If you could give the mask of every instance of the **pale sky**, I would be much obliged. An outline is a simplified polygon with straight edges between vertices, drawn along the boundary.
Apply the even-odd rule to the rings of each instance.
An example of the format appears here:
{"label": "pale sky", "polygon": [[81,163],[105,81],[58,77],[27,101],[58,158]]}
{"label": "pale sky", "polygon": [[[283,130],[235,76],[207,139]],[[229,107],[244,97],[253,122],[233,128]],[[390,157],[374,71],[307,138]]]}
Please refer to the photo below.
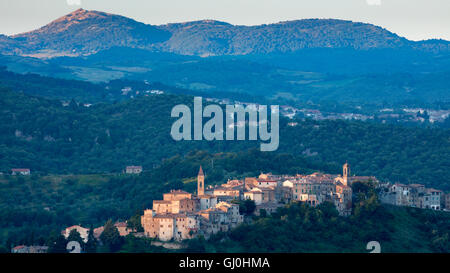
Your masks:
{"label": "pale sky", "polygon": [[102,11],[126,16],[145,23],[155,25],[205,19],[212,19],[240,25],[253,25],[273,23],[281,21],[310,18],[335,18],[370,23],[380,26],[409,39],[416,40],[439,38],[450,40],[450,0],[0,0],[0,33],[8,35],[29,31],[42,26],[59,17],[79,8]]}

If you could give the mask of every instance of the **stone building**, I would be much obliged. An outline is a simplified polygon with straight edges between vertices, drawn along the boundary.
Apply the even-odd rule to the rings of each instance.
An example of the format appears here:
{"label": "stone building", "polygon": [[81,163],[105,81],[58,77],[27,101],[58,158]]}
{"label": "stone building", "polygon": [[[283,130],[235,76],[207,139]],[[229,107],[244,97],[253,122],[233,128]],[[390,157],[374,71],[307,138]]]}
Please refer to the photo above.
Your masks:
{"label": "stone building", "polygon": [[30,254],[35,253],[47,253],[49,247],[47,246],[30,246],[20,245],[11,249],[11,253],[26,253]]}
{"label": "stone building", "polygon": [[332,200],[336,207],[339,213],[344,216],[348,216],[351,214],[352,206],[352,196],[353,194],[352,189],[350,186],[339,183],[337,183],[336,186],[336,194],[331,195],[333,196]]}
{"label": "stone building", "polygon": [[440,210],[441,208],[441,199],[440,199],[443,192],[439,190],[434,189],[430,188],[432,189],[426,189],[426,193],[424,196],[424,202],[423,200],[424,208],[436,210]]}
{"label": "stone building", "polygon": [[[157,238],[162,241],[176,240],[177,241],[189,239],[201,234],[207,237],[211,234],[220,231],[225,231],[235,226],[243,221],[243,217],[239,213],[239,205],[225,202],[218,202],[221,192],[217,192],[213,191],[213,194],[205,194],[205,176],[201,167],[197,177],[197,195],[178,190],[173,190],[163,195],[163,200],[154,200],[152,209],[147,209],[141,217],[141,223],[144,229],[145,236],[153,238]],[[229,197],[229,193],[236,191],[233,187],[224,187],[225,196]],[[237,199],[240,195],[239,190],[237,190]],[[234,198],[234,194],[231,194],[230,198]]]}
{"label": "stone building", "polygon": [[407,206],[427,209],[442,210],[445,196],[442,191],[430,188],[425,188],[425,186],[420,184],[414,184],[406,185],[397,183],[392,185],[390,184],[383,185],[380,192],[380,199],[382,203],[384,203],[399,206]]}
{"label": "stone building", "polygon": [[143,171],[143,167],[141,166],[126,166],[125,172],[128,174],[139,174]]}
{"label": "stone building", "polygon": [[450,211],[450,193],[446,193],[448,194],[442,194],[441,199],[441,207],[446,210],[449,211]]}
{"label": "stone building", "polygon": [[244,193],[244,197],[245,199],[249,199],[254,201],[256,205],[260,205],[262,202],[263,197],[263,193],[261,189],[255,187],[251,190]]}
{"label": "stone building", "polygon": [[352,202],[352,191],[349,181],[350,168],[347,162],[343,167],[343,175],[339,176],[321,173],[317,172],[310,175],[299,175],[291,179],[292,187],[292,200],[306,203],[312,206],[316,206],[326,201],[333,203],[338,211],[340,215],[347,216],[351,214]]}
{"label": "stone building", "polygon": [[60,233],[67,239],[69,235],[72,230],[76,230],[80,235],[80,236],[85,243],[89,240],[88,239],[89,228],[85,228],[81,226],[77,225],[72,226],[68,227]]}

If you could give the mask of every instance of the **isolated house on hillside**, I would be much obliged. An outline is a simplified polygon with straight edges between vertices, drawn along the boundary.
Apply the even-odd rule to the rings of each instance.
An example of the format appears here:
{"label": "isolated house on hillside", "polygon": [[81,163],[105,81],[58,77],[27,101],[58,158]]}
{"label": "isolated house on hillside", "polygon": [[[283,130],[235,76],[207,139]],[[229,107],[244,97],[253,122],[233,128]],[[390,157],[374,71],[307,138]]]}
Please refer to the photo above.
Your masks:
{"label": "isolated house on hillside", "polygon": [[47,253],[49,247],[47,246],[30,246],[20,245],[11,249],[11,253]]}
{"label": "isolated house on hillside", "polygon": [[11,174],[14,175],[30,175],[31,173],[30,169],[22,168],[15,168],[11,169]]}
{"label": "isolated house on hillside", "polygon": [[129,174],[138,174],[142,172],[143,171],[143,167],[141,166],[127,166],[126,169],[126,173]]}
{"label": "isolated house on hillside", "polygon": [[80,236],[85,243],[89,240],[88,239],[89,229],[78,225],[74,225],[74,226],[67,227],[66,229],[61,232],[61,233],[66,239],[69,237],[70,233],[72,230],[76,230],[80,235]]}

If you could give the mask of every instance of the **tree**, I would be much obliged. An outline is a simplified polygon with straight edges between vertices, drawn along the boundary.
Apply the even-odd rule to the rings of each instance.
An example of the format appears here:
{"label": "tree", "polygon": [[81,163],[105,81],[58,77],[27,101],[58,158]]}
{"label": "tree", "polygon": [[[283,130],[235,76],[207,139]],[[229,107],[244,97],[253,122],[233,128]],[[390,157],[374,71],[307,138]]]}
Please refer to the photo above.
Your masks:
{"label": "tree", "polygon": [[265,209],[261,209],[259,210],[260,216],[260,217],[264,218],[267,217],[267,211]]}
{"label": "tree", "polygon": [[139,232],[143,232],[143,228],[141,224],[141,214],[142,213],[138,212],[136,214],[129,219],[128,219],[127,223],[127,227],[133,230],[134,231]]}
{"label": "tree", "polygon": [[7,248],[3,246],[0,245],[0,253],[8,253],[9,252]]}
{"label": "tree", "polygon": [[128,234],[124,239],[124,243],[122,247],[120,252],[123,253],[142,253],[151,252],[155,251],[155,247],[151,245],[151,239],[147,238],[140,238],[136,237],[131,234]]}
{"label": "tree", "polygon": [[323,202],[317,207],[322,213],[324,218],[326,219],[330,219],[334,217],[338,217],[339,215],[339,213],[336,208],[334,204],[330,202]]}
{"label": "tree", "polygon": [[68,238],[67,236],[67,241],[69,242],[74,241],[79,242],[82,247],[84,244],[83,238],[82,240],[80,233],[75,229],[72,229],[70,232]]}
{"label": "tree", "polygon": [[120,235],[119,231],[118,230],[114,225],[112,221],[113,220],[108,220],[104,227],[104,230],[101,235],[100,238],[102,242],[105,246],[107,251],[111,252],[115,252],[119,250],[121,247],[123,243],[123,239]]}
{"label": "tree", "polygon": [[189,253],[203,253],[206,251],[206,247],[205,246],[206,242],[203,236],[199,236],[199,237],[188,241],[188,247],[186,248],[186,252]]}
{"label": "tree", "polygon": [[88,239],[86,243],[84,248],[86,253],[94,253],[97,251],[97,247],[98,243],[97,240],[94,235],[94,230],[92,225],[91,224],[88,235]]}
{"label": "tree", "polygon": [[253,214],[256,208],[256,205],[254,201],[249,199],[244,200],[246,201],[240,202],[240,204],[239,209],[241,214],[249,215]]}
{"label": "tree", "polygon": [[48,252],[51,253],[67,253],[67,248],[66,250],[67,245],[67,241],[65,237],[62,235],[61,234],[57,235],[58,234],[54,232],[49,238],[47,245],[49,247]]}

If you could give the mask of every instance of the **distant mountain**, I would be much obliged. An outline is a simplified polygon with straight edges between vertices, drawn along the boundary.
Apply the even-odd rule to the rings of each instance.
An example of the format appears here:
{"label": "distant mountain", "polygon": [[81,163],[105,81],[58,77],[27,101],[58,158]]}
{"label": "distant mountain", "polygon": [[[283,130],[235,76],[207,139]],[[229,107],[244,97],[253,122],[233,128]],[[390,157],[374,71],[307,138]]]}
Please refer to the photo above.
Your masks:
{"label": "distant mountain", "polygon": [[[206,94],[236,94],[240,97],[260,97],[304,102],[311,101],[318,103],[326,101],[360,104],[370,103],[381,104],[393,104],[406,103],[415,107],[424,103],[449,102],[450,52],[450,42],[444,40],[410,41],[378,26],[362,23],[330,19],[308,19],[256,26],[237,26],[224,22],[208,20],[152,26],[125,17],[102,12],[79,9],[37,30],[12,36],[0,36],[0,64],[15,73],[35,73],[40,75],[68,79],[85,80],[98,83],[119,79],[159,83]],[[41,87],[39,92],[48,93]]]}
{"label": "distant mountain", "polygon": [[145,49],[158,52],[160,51],[188,55],[208,56],[215,55],[237,55],[298,52],[303,49],[320,48],[342,48],[360,50],[393,48],[391,49],[406,48],[438,52],[449,51],[450,47],[449,41],[437,40],[421,42],[410,41],[380,27],[369,24],[333,19],[310,19],[282,22],[274,24],[254,26],[237,26],[222,22],[211,20],[206,20],[157,26],[148,25],[122,16],[96,11],[90,11],[79,9],[50,23],[42,28],[29,32],[8,37],[0,36],[0,53],[28,55],[42,57],[90,55],[114,47],[125,47]]}
{"label": "distant mountain", "polygon": [[170,37],[170,33],[166,31],[153,26],[140,23],[126,17],[95,11],[90,11],[79,9],[71,13],[58,19],[39,29],[10,37],[24,46],[22,53],[27,54],[36,54],[36,53],[52,55],[71,55],[90,54],[116,46],[129,47],[140,47],[152,45],[154,43],[166,40]]}
{"label": "distant mountain", "polygon": [[12,54],[16,54],[21,52],[21,47],[20,42],[14,39],[7,36],[3,35],[0,34],[0,52],[2,52]]}
{"label": "distant mountain", "polygon": [[225,23],[210,20],[176,24],[172,24],[159,27],[172,32],[172,37],[161,47],[165,50],[176,52],[182,54],[193,55],[256,54],[287,52],[293,52],[308,48],[347,48],[360,49],[383,48],[395,48],[409,46],[411,42],[379,27],[368,24],[356,23],[349,21],[326,19],[309,19],[283,22],[275,24],[255,26],[235,26]]}
{"label": "distant mountain", "polygon": [[450,50],[450,41],[448,41],[440,39],[429,39],[431,40],[426,40],[417,42],[413,47],[418,49],[435,53],[443,52],[447,52],[447,54]]}

